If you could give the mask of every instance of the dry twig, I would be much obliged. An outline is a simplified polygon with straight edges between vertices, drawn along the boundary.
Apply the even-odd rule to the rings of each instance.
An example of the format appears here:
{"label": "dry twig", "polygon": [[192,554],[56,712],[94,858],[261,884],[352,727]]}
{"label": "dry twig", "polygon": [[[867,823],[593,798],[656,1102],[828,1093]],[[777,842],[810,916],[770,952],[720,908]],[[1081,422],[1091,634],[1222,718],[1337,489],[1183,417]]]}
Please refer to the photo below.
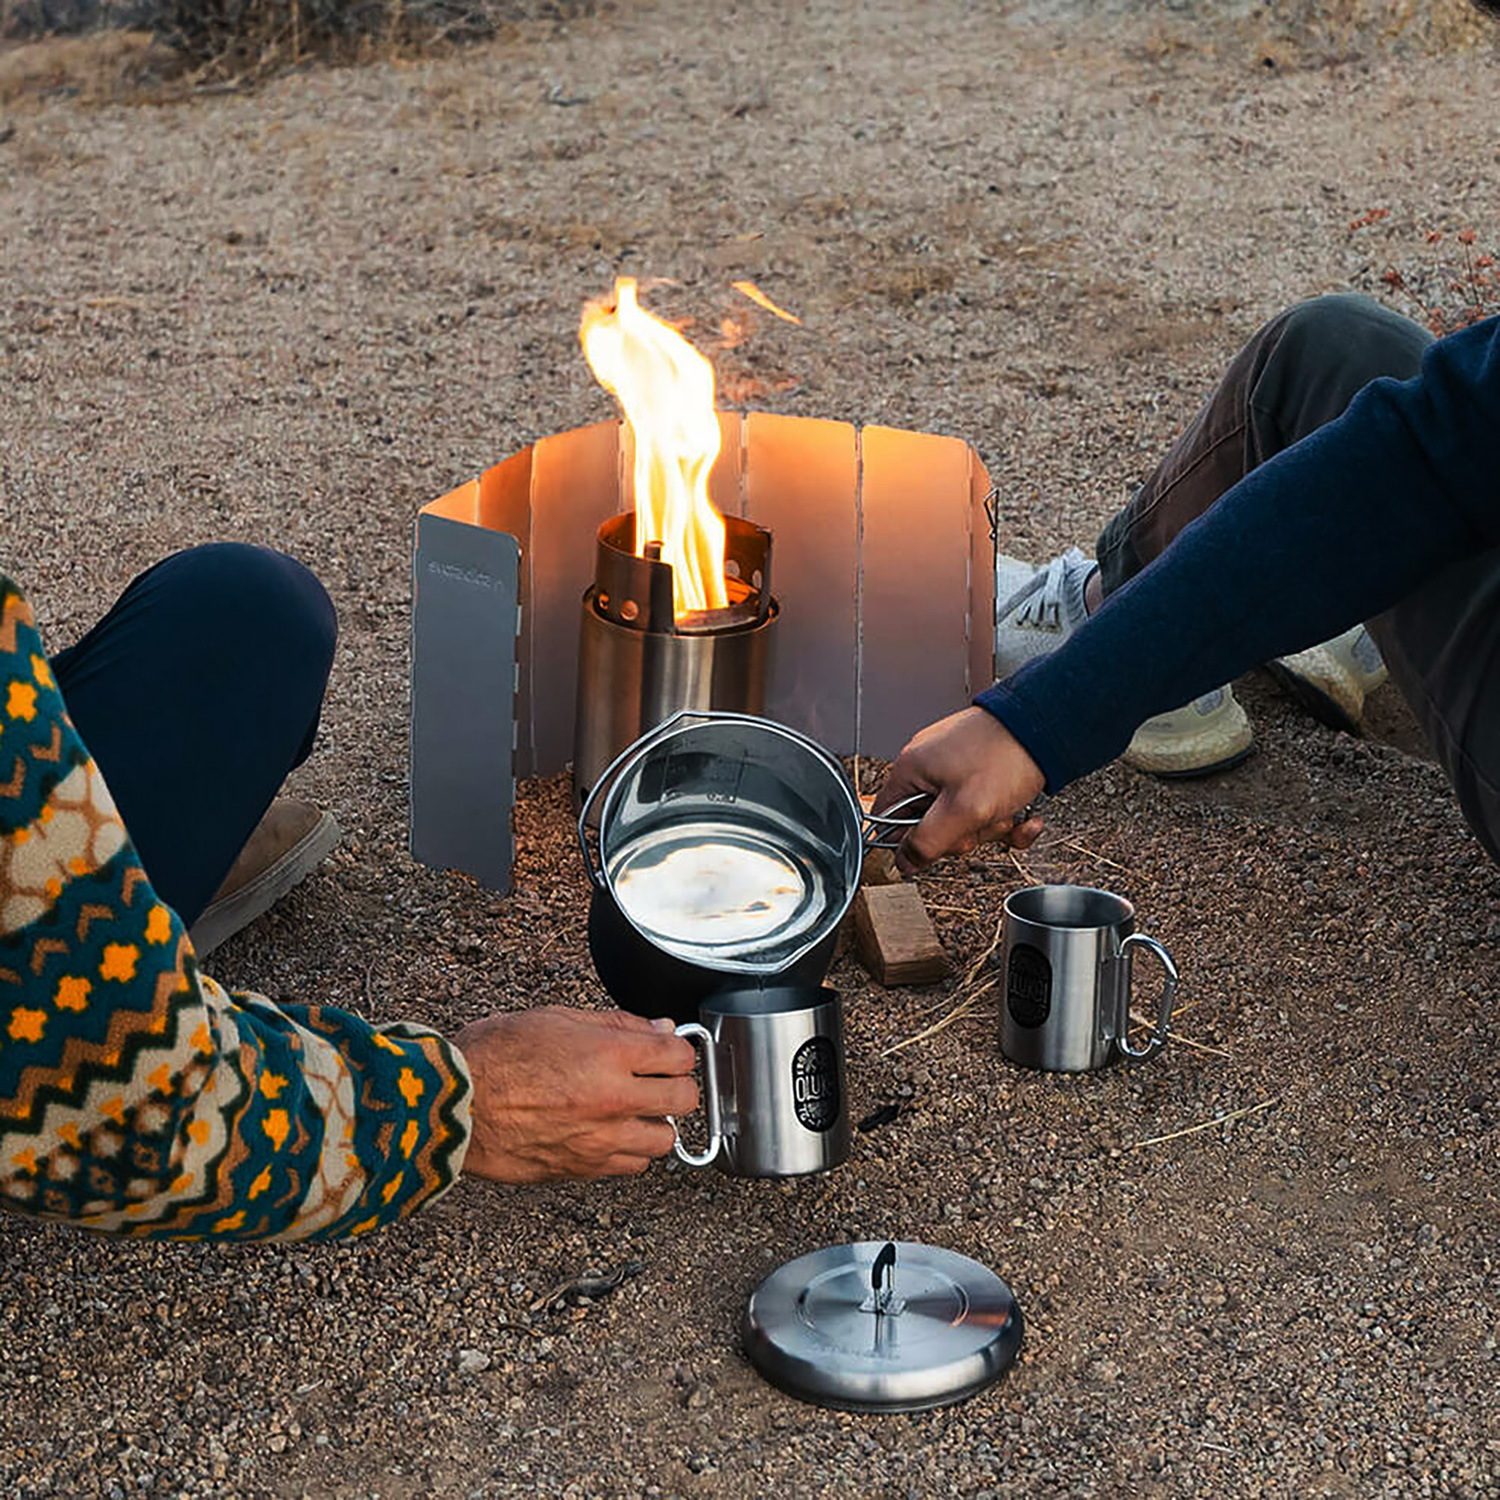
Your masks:
{"label": "dry twig", "polygon": [[1131,1149],[1137,1149],[1147,1146],[1159,1144],[1218,1127],[1236,1120],[1268,1109],[1284,1098],[1282,1094],[1211,1120],[1203,1122],[1163,1135],[1137,1141]]}
{"label": "dry twig", "polygon": [[937,1034],[962,1017],[972,1013],[976,1002],[996,985],[998,979],[993,977],[976,986],[979,977],[999,947],[1003,934],[1003,914],[996,924],[994,935],[989,945],[972,964],[959,987],[958,997],[948,1011],[938,1020],[910,1036],[882,1050],[878,1055],[885,1057]]}
{"label": "dry twig", "polygon": [[913,1035],[882,1050],[877,1056],[884,1058],[937,1034],[969,1012],[977,1000],[994,986],[995,981],[991,980],[971,994],[963,996],[942,1018]]}
{"label": "dry twig", "polygon": [[1091,849],[1076,840],[1068,838],[1060,838],[1057,842],[1074,849],[1106,865],[1123,872],[1128,871],[1126,867]]}
{"label": "dry twig", "polygon": [[[1185,1046],[1190,1049],[1228,1058],[1232,1054],[1227,1050],[1202,1043],[1178,1033],[1172,1033],[1170,1039],[1173,1043]],[[1133,1024],[1132,1031],[1153,1027],[1153,1022],[1133,1008],[1130,1013],[1130,1019]],[[1174,1020],[1177,1013],[1173,1011]]]}

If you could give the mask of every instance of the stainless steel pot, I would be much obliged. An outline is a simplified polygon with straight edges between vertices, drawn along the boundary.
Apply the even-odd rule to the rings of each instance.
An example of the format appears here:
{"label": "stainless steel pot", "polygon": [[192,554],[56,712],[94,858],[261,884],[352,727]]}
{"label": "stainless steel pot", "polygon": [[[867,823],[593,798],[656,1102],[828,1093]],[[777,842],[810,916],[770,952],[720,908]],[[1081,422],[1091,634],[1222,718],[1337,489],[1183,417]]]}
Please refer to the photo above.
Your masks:
{"label": "stainless steel pot", "polygon": [[[838,758],[806,736],[769,720],[745,714],[684,711],[647,733],[606,768],[580,810],[577,836],[595,890],[590,911],[590,944],[596,967],[617,1004],[645,1013],[693,1020],[701,1000],[732,978],[818,985],[831,962],[838,925],[856,894],[865,848],[897,837],[916,820],[894,809],[880,820],[866,820]],[[597,859],[587,836],[597,800]]]}
{"label": "stainless steel pot", "polygon": [[602,775],[606,789],[598,820],[598,861],[592,857],[585,834],[593,796],[579,813],[579,840],[594,885],[609,894],[631,927],[652,945],[686,962],[724,973],[757,976],[781,973],[837,926],[856,892],[863,854],[861,810],[840,764],[831,754],[803,735],[765,719],[743,714],[682,712],[632,744]]}

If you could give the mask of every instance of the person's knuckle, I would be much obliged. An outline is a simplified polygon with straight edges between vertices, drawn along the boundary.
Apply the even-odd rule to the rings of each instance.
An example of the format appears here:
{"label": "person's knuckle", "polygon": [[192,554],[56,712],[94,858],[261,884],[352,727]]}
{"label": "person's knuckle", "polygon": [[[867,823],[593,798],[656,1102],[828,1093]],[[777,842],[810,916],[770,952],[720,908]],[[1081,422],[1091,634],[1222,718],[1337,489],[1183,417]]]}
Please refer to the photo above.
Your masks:
{"label": "person's knuckle", "polygon": [[994,816],[994,807],[993,800],[983,789],[970,786],[962,789],[955,798],[955,811],[965,824],[977,827],[986,825],[992,821]]}
{"label": "person's knuckle", "polygon": [[594,1090],[594,1112],[597,1116],[605,1118],[614,1118],[630,1113],[626,1087],[617,1077],[598,1082]]}
{"label": "person's knuckle", "polygon": [[912,830],[907,836],[905,842],[908,848],[925,857],[930,857],[934,847],[941,842],[941,834],[938,828],[929,821],[925,821]]}

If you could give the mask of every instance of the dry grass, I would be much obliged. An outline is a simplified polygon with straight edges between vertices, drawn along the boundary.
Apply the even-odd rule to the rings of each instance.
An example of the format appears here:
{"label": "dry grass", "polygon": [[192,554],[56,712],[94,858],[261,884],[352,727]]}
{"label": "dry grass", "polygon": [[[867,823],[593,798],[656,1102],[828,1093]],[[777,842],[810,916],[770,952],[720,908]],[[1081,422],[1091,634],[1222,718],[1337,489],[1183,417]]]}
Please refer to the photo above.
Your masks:
{"label": "dry grass", "polygon": [[496,26],[496,12],[481,0],[155,0],[144,7],[151,30],[196,68],[215,74],[260,76],[299,64],[310,56],[346,62],[399,49],[493,36]]}
{"label": "dry grass", "polygon": [[310,62],[349,64],[440,53],[455,45],[490,38],[525,21],[565,21],[596,12],[599,0],[0,0],[0,105],[24,97],[64,95],[90,102],[162,103],[195,92],[245,86]]}
{"label": "dry grass", "polygon": [[[1260,67],[1277,70],[1335,66],[1386,49],[1409,49],[1435,55],[1496,44],[1497,27],[1467,0],[1274,0],[1240,23],[1215,29],[1217,38],[1210,50],[1221,55],[1228,49],[1244,49]],[[1136,53],[1161,63],[1175,54],[1203,49],[1201,20],[1169,19],[1156,27]]]}
{"label": "dry grass", "polygon": [[21,100],[62,96],[92,104],[157,97],[168,81],[182,70],[176,58],[145,32],[121,30],[74,37],[45,37],[23,44],[0,47],[0,107],[9,107]]}
{"label": "dry grass", "polygon": [[[196,90],[249,84],[311,61],[351,63],[440,51],[451,45],[491,36],[521,20],[566,21],[609,8],[598,0],[0,0],[0,105],[26,95],[65,95],[93,102],[160,103]],[[1464,0],[1277,0],[1238,26],[1218,27],[1214,52],[1231,46],[1269,69],[1295,69],[1337,65],[1391,46],[1438,54],[1496,44],[1497,28]],[[875,270],[856,290],[908,308],[951,288],[952,274],[916,258]],[[1204,47],[1201,23],[1169,18],[1129,50],[1156,63]],[[1037,250],[1006,246],[1006,255]]]}

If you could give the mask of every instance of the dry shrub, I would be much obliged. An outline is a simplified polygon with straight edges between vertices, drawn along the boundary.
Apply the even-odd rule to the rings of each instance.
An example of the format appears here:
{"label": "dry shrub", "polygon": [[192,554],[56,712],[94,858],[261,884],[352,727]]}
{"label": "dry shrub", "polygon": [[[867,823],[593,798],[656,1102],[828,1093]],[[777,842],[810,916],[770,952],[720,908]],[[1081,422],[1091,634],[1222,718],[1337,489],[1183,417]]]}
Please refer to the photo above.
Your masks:
{"label": "dry shrub", "polygon": [[1176,0],[1163,11],[1158,0],[1139,0],[1139,8],[1153,17],[1151,26],[1127,51],[1157,66],[1170,64],[1179,53],[1205,53],[1240,65],[1248,54],[1256,64],[1270,70],[1297,70],[1328,67],[1372,57],[1382,51],[1412,51],[1435,55],[1500,44],[1500,27],[1468,0],[1252,0]]}
{"label": "dry shrub", "polygon": [[312,58],[346,61],[491,37],[504,25],[524,20],[566,20],[595,12],[597,0],[103,0],[134,6],[134,21],[173,48],[200,77],[254,78]]}
{"label": "dry shrub", "polygon": [[[1388,263],[1377,279],[1389,297],[1438,337],[1500,314],[1500,254],[1487,246],[1479,230],[1466,226],[1458,229],[1415,226],[1384,236],[1384,247],[1399,257],[1401,265]],[[1353,220],[1348,226],[1351,237],[1383,234],[1391,218],[1389,209],[1376,206]],[[1422,245],[1420,251],[1412,249],[1414,240]]]}
{"label": "dry shrub", "polygon": [[1440,336],[1500,314],[1500,273],[1496,255],[1483,249],[1474,229],[1463,229],[1450,237],[1432,230],[1426,238],[1431,246],[1447,241],[1444,251],[1405,270],[1390,266],[1382,274],[1381,281],[1408,304],[1407,310],[1422,320],[1435,335]]}
{"label": "dry shrub", "polygon": [[268,71],[313,56],[347,57],[377,47],[427,44],[439,40],[467,40],[492,34],[495,18],[481,0],[155,0],[144,7],[149,28],[193,65],[242,73]]}
{"label": "dry shrub", "polygon": [[1494,43],[1500,31],[1467,0],[1269,0],[1252,24],[1259,35],[1267,61],[1285,60],[1303,64],[1335,62],[1362,55],[1380,47],[1403,46],[1438,53]]}
{"label": "dry shrub", "polygon": [[147,34],[139,31],[103,30],[74,36],[48,35],[19,46],[0,46],[0,107],[9,107],[24,99],[36,100],[51,97],[71,97],[90,104],[159,98],[165,74],[170,73],[172,60]]}
{"label": "dry shrub", "polygon": [[71,35],[90,29],[102,20],[100,0],[0,0],[0,39],[26,38],[43,35]]}

